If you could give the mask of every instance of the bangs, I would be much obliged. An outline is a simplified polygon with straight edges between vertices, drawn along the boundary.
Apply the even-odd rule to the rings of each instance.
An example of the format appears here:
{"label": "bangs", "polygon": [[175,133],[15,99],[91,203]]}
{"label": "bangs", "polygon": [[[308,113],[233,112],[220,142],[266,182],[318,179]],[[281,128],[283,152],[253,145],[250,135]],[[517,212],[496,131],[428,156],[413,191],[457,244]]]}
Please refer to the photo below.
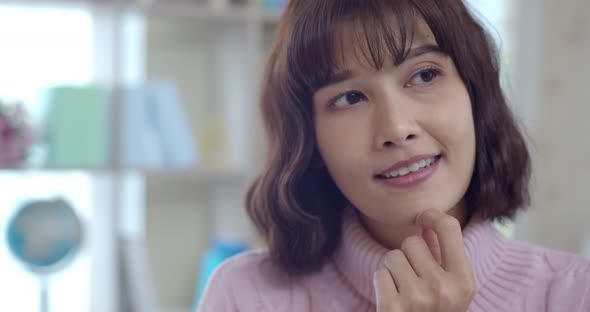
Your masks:
{"label": "bangs", "polygon": [[[403,63],[412,47],[418,22],[424,20],[433,33],[441,52],[449,54],[440,43],[433,25],[442,18],[440,11],[428,9],[428,5],[433,6],[432,1],[421,6],[418,1],[363,0],[325,0],[321,1],[308,1],[295,20],[288,55],[289,73],[299,85],[297,89],[304,90],[308,97],[320,88],[330,83],[338,71],[347,70],[344,60],[345,48],[353,48],[352,54],[358,63],[379,71],[387,61],[395,65]],[[437,16],[432,16],[433,11]]]}
{"label": "bangs", "polygon": [[345,0],[334,0],[332,1],[308,1],[309,5],[302,10],[300,17],[295,23],[291,52],[290,63],[294,65],[292,74],[301,82],[305,84],[305,88],[312,93],[332,81],[335,73],[346,69],[344,61],[345,48],[353,48],[352,54],[357,62],[377,70],[381,69],[388,57],[394,64],[402,63],[410,49],[414,37],[416,21],[418,14],[412,5],[407,1],[390,1],[368,0],[363,1]]}

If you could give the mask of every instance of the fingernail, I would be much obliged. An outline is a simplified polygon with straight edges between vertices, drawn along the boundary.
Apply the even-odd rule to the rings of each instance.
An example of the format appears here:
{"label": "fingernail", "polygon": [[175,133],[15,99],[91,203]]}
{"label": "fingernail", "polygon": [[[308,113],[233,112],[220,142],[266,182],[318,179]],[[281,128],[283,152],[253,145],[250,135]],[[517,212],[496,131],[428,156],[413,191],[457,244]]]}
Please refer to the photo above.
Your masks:
{"label": "fingernail", "polygon": [[376,293],[374,294],[378,295],[379,293],[379,284],[380,284],[379,280],[378,271],[375,271],[373,275],[373,286],[375,290]]}
{"label": "fingernail", "polygon": [[422,215],[425,212],[421,212],[418,214],[417,215],[414,222],[416,224],[421,224],[420,221],[420,219]]}
{"label": "fingernail", "polygon": [[377,277],[377,271],[375,271],[373,275],[373,284],[376,285]]}

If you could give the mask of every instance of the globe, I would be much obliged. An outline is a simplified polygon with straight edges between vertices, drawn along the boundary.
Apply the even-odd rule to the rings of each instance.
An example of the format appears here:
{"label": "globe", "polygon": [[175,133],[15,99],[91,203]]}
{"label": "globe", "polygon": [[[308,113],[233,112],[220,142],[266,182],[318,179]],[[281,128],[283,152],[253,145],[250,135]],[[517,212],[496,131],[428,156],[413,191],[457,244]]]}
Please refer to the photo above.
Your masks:
{"label": "globe", "polygon": [[49,274],[64,268],[74,257],[81,245],[82,239],[82,227],[80,221],[71,205],[63,199],[33,200],[24,204],[9,221],[7,233],[8,246],[13,255],[35,274]]}

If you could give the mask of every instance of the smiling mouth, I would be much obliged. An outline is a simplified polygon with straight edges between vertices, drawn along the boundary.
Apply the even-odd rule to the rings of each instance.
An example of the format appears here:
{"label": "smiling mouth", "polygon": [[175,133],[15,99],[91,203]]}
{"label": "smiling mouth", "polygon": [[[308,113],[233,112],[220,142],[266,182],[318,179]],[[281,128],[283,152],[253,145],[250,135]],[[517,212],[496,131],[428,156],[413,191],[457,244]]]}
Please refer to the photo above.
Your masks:
{"label": "smiling mouth", "polygon": [[419,172],[430,167],[436,163],[443,157],[440,153],[439,155],[429,158],[418,161],[405,167],[402,167],[384,174],[379,174],[375,176],[378,179],[394,179],[403,177],[409,175],[413,173]]}

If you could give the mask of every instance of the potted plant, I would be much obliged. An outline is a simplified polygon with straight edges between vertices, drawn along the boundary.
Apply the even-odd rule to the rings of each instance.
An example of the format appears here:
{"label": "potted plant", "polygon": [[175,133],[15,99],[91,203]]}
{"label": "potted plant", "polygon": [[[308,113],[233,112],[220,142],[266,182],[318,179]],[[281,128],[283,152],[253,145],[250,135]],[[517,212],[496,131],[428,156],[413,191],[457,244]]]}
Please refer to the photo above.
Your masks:
{"label": "potted plant", "polygon": [[32,131],[28,123],[27,115],[22,103],[12,103],[10,104],[0,100],[0,168],[14,168],[21,167],[27,158],[28,153],[28,149],[33,140]]}

